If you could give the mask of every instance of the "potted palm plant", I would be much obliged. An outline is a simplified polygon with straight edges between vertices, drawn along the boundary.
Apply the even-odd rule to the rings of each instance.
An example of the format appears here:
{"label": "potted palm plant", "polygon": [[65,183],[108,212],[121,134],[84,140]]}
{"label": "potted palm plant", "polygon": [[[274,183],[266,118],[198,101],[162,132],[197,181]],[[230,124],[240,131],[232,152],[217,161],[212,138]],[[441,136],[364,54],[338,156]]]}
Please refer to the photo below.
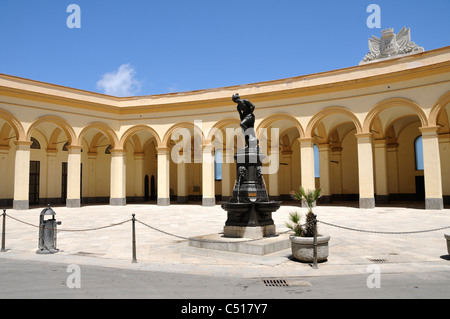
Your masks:
{"label": "potted palm plant", "polygon": [[[297,212],[290,214],[290,222],[286,222],[286,226],[295,232],[290,237],[293,258],[303,262],[314,262],[314,233],[317,229],[314,224],[315,222],[315,216],[313,212],[313,208],[317,199],[321,197],[321,189],[317,189],[312,191],[305,191],[303,187],[299,187],[299,192],[291,191],[291,196],[296,200],[301,201],[306,204],[308,211],[306,215],[305,225],[300,223],[301,217]],[[330,236],[326,236],[316,233],[317,245],[317,261],[320,262],[326,261],[328,257],[328,243],[330,239]]]}

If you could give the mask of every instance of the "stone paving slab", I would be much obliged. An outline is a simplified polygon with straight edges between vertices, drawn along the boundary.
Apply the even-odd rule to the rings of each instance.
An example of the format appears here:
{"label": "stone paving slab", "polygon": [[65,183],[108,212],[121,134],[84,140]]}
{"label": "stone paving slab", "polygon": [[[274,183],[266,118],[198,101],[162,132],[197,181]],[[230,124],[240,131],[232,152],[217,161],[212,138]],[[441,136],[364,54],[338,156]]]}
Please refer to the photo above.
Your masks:
{"label": "stone paving slab", "polygon": [[[294,261],[289,248],[270,254],[261,256],[193,247],[189,246],[188,238],[223,232],[226,214],[219,205],[210,208],[192,204],[161,207],[154,205],[130,205],[120,207],[102,205],[77,208],[55,207],[56,219],[62,221],[58,233],[57,247],[61,251],[52,255],[39,255],[35,253],[38,245],[38,228],[17,221],[7,216],[6,225],[6,252],[0,254],[0,258],[47,261],[95,265],[99,266],[220,276],[257,277],[284,277],[338,275],[367,273],[368,266],[377,263],[384,272],[450,271],[450,259],[444,234],[450,233],[450,229],[416,234],[376,234],[349,230],[323,224],[319,221],[357,229],[388,232],[403,232],[427,230],[450,226],[450,210],[430,210],[395,207],[381,207],[373,209],[363,209],[341,206],[317,206],[314,211],[318,216],[320,233],[330,235],[330,255],[327,262],[319,264],[319,269],[312,269],[310,265]],[[304,215],[306,208],[284,205],[273,216],[278,232],[283,232],[287,230],[284,224],[290,212],[297,211]],[[41,207],[23,211],[7,210],[8,215],[30,224],[38,226]],[[143,223],[136,222],[137,264],[132,264],[131,215]],[[87,231],[70,231],[96,228],[124,222],[124,224],[102,229]],[[145,223],[164,232],[147,227]]]}

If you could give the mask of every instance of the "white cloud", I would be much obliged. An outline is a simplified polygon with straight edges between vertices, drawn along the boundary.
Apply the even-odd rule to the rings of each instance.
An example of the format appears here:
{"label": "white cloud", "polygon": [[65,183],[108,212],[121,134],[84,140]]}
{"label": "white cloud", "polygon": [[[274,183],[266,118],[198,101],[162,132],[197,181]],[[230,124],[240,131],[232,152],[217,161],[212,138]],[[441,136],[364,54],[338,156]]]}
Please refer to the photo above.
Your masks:
{"label": "white cloud", "polygon": [[123,64],[115,71],[109,73],[105,73],[102,77],[97,83],[97,89],[102,90],[105,94],[122,97],[136,95],[140,91],[141,87],[141,83],[135,78],[136,72],[133,66],[129,64]]}

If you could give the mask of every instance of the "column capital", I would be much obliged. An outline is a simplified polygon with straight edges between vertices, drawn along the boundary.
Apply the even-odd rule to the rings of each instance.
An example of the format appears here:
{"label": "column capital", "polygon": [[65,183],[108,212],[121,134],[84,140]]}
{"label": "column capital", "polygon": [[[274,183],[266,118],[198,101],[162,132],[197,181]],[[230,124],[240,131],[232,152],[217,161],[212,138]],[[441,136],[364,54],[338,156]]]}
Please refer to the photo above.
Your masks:
{"label": "column capital", "polygon": [[331,150],[331,147],[329,143],[320,143],[322,144],[318,144],[317,146],[320,152],[321,151],[326,151]]}
{"label": "column capital", "polygon": [[376,139],[372,141],[374,142],[373,143],[375,147],[386,147],[387,145],[387,139]]}
{"label": "column capital", "polygon": [[67,147],[69,154],[80,154],[82,150],[82,146],[78,145],[68,145]]}
{"label": "column capital", "polygon": [[422,136],[425,138],[430,137],[437,137],[440,127],[438,126],[431,126],[427,127],[421,127],[418,129],[422,132]]}
{"label": "column capital", "polygon": [[205,152],[212,152],[214,149],[215,148],[213,144],[211,143],[205,143],[203,144],[202,145],[202,151]]}
{"label": "column capital", "polygon": [[357,138],[357,142],[360,143],[372,143],[372,139],[373,135],[372,133],[359,133],[355,134],[355,136]]}
{"label": "column capital", "polygon": [[157,152],[158,155],[165,155],[169,154],[169,148],[164,146],[162,147],[157,147],[155,148]]}
{"label": "column capital", "polygon": [[110,149],[110,152],[112,156],[116,156],[118,157],[122,156],[126,156],[127,151],[124,149]]}
{"label": "column capital", "polygon": [[311,137],[304,137],[302,138],[298,138],[299,144],[300,142],[300,147],[313,147],[314,143],[314,139]]}
{"label": "column capital", "polygon": [[16,146],[16,150],[30,150],[30,145],[31,147],[32,143],[31,141],[21,141],[17,140],[13,142]]}

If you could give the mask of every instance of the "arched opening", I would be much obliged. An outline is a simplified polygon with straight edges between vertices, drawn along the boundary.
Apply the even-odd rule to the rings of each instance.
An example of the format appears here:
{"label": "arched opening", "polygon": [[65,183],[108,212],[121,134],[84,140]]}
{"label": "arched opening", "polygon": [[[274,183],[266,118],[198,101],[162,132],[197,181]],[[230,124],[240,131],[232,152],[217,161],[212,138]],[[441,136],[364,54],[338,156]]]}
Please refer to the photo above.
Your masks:
{"label": "arched opening", "polygon": [[65,144],[72,142],[74,133],[71,127],[64,121],[58,118],[49,116],[41,118],[34,122],[30,127],[27,134],[31,142],[30,149],[29,180],[29,206],[38,205],[40,206],[49,204],[54,205],[65,204],[67,196],[67,171],[68,155],[64,148]]}
{"label": "arched opening", "polygon": [[422,144],[422,135],[420,128],[424,125],[422,118],[413,106],[408,104],[401,104],[401,99],[396,103],[386,104],[381,102],[382,107],[375,107],[374,110],[379,109],[377,113],[372,112],[372,122],[370,128],[373,135],[375,197],[377,206],[388,205],[425,208],[425,189]]}
{"label": "arched opening", "polygon": [[111,151],[117,144],[117,139],[113,131],[106,125],[102,123],[93,123],[84,128],[80,134],[79,140],[82,148],[81,159],[81,201],[85,204],[105,204],[110,203],[111,189]]}
{"label": "arched opening", "polygon": [[305,133],[311,136],[314,142],[314,164],[315,188],[322,188],[322,196],[319,201],[319,204],[335,204],[359,207],[358,201],[360,197],[358,163],[358,146],[356,134],[361,133],[361,126],[356,116],[345,108],[337,107],[331,107],[323,110],[316,114],[311,120]]}
{"label": "arched opening", "polygon": [[157,152],[156,150],[159,139],[155,131],[148,126],[138,125],[127,130],[121,140],[126,151],[126,193],[127,203],[134,203],[147,202],[154,199],[151,194],[149,175],[153,178],[157,175]]}
{"label": "arched opening", "polygon": [[262,120],[257,128],[257,132],[261,150],[266,157],[263,161],[263,176],[269,196],[272,200],[292,201],[290,194],[294,189],[296,192],[301,184],[302,175],[301,170],[301,151],[299,139],[304,136],[303,129],[296,118],[288,114],[274,114]]}

